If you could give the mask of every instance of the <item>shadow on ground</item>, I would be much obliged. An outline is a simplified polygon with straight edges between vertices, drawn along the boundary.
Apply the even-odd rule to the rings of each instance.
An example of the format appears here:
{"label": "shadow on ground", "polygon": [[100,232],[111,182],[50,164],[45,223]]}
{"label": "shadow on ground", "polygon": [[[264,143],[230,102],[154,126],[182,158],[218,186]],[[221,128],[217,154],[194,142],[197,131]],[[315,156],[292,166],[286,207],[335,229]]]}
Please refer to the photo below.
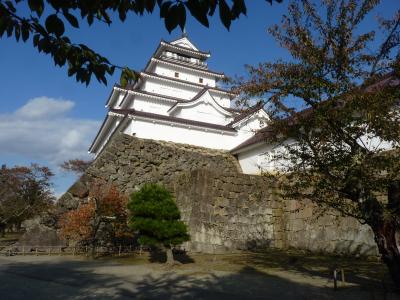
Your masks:
{"label": "shadow on ground", "polygon": [[[166,254],[166,252],[159,249],[155,249],[149,252],[149,262],[154,263],[165,263],[167,259]],[[185,251],[174,251],[173,255],[175,260],[178,262],[182,264],[188,264],[193,263],[195,262],[193,258],[188,255]]]}
{"label": "shadow on ground", "polygon": [[38,260],[33,257],[24,259],[0,259],[0,294],[2,299],[132,299],[277,299],[281,300],[292,299],[399,299],[392,295],[385,295],[380,291],[366,289],[365,287],[350,286],[334,292],[329,282],[324,283],[320,281],[314,283],[311,276],[306,280],[293,280],[289,277],[274,275],[262,272],[251,266],[244,266],[233,272],[226,272],[218,271],[206,272],[199,270],[165,270],[152,268],[147,265],[122,265],[118,263],[107,261],[88,261],[54,257]]}
{"label": "shadow on ground", "polygon": [[296,250],[284,252],[272,249],[267,251],[253,252],[232,259],[231,262],[236,264],[251,265],[258,268],[258,267],[270,269],[281,269],[289,271],[301,273],[308,276],[315,276],[324,277],[327,279],[333,279],[333,269],[343,269],[346,282],[363,286],[379,288],[383,286],[394,289],[388,270],[384,264],[376,260],[369,260],[362,258],[340,256],[328,255],[321,255],[309,253],[304,253]]}

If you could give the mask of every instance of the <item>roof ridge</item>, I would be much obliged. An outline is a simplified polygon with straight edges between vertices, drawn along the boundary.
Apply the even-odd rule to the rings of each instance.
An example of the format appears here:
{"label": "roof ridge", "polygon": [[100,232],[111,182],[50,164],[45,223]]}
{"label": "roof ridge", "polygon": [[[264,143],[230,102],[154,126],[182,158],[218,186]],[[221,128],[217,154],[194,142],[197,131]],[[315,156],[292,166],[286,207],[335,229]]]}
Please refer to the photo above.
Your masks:
{"label": "roof ridge", "polygon": [[221,89],[221,88],[204,85],[188,81],[169,77],[152,72],[147,72],[143,71],[141,73],[146,74],[144,75],[152,76],[171,81],[180,83],[185,84],[196,86],[201,88],[206,87],[207,87],[212,90],[215,90],[226,93],[227,94],[234,95],[238,95],[237,93],[231,92],[227,90]]}
{"label": "roof ridge", "polygon": [[163,57],[158,58],[156,57],[151,57],[150,61],[151,60],[156,60],[175,65],[180,66],[184,68],[188,68],[201,72],[215,74],[223,76],[225,76],[225,73],[223,72],[214,71],[210,70],[207,68],[201,68],[187,64],[182,63],[173,59],[167,59]]}
{"label": "roof ridge", "polygon": [[176,47],[184,51],[186,50],[186,51],[198,53],[200,55],[210,56],[210,51],[207,52],[199,50],[195,50],[187,48],[177,45],[171,44],[171,42],[166,41],[163,39],[162,38],[160,43],[164,43],[172,47]]}
{"label": "roof ridge", "polygon": [[185,102],[189,101],[189,100],[182,98],[175,97],[161,94],[157,93],[150,92],[136,88],[123,88],[120,86],[115,86],[118,88],[126,90],[129,92],[130,91],[137,93],[145,94],[146,95],[153,96],[161,98],[163,98],[178,102]]}
{"label": "roof ridge", "polygon": [[108,111],[115,113],[120,113],[126,116],[128,114],[140,116],[150,118],[167,121],[183,124],[190,125],[218,130],[221,130],[235,132],[237,130],[230,126],[226,125],[222,125],[193,120],[174,117],[166,115],[163,115],[152,113],[140,111],[133,109],[111,109]]}

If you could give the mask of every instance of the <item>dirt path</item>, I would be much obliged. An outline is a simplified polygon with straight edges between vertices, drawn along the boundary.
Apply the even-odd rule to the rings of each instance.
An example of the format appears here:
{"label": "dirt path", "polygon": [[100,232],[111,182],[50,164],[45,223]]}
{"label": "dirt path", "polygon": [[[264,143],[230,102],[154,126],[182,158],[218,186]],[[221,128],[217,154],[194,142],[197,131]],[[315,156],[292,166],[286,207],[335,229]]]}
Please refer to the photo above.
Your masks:
{"label": "dirt path", "polygon": [[[82,258],[50,256],[0,257],[0,299],[162,299],[283,299],[384,299],[383,291],[375,287],[367,281],[358,283],[349,283],[337,291],[333,291],[331,278],[324,276],[324,272],[316,273],[278,267],[269,267],[256,262],[249,263],[245,254],[235,256],[194,256],[194,262],[169,269],[160,264],[150,264],[144,258],[88,261]],[[387,295],[386,299],[400,299],[392,294]]]}

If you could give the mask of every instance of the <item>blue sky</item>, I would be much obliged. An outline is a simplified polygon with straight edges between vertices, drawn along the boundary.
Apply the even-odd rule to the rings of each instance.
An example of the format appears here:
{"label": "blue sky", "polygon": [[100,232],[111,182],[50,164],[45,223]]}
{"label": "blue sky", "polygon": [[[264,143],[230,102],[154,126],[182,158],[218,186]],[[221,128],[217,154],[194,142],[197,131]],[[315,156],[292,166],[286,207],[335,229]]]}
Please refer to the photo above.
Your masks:
{"label": "blue sky", "polygon": [[[78,83],[72,78],[67,77],[65,68],[54,67],[50,57],[39,53],[32,46],[31,39],[24,43],[17,43],[11,39],[0,39],[0,164],[21,165],[37,162],[51,167],[56,174],[54,181],[54,188],[57,195],[65,191],[76,178],[62,172],[56,166],[64,160],[78,157],[87,158],[87,150],[99,127],[106,113],[104,105],[113,84],[118,81],[119,76],[118,72],[112,77],[108,77],[108,86],[100,85],[95,79],[88,87]],[[231,31],[227,31],[220,22],[217,15],[211,19],[210,28],[205,28],[189,17],[186,27],[189,37],[201,50],[210,50],[212,55],[209,61],[209,68],[218,71],[222,71],[231,76],[245,74],[244,64],[256,64],[262,61],[274,61],[280,58],[288,59],[288,54],[280,48],[267,32],[269,26],[279,23],[282,15],[286,12],[286,4],[275,4],[271,6],[263,0],[249,0],[248,5],[248,15],[232,23]],[[140,17],[133,15],[123,24],[116,19],[110,27],[104,24],[96,24],[90,28],[83,24],[79,30],[68,28],[67,32],[74,42],[86,44],[108,58],[112,62],[119,65],[126,65],[135,69],[142,69],[154,51],[161,39],[172,40],[180,36],[179,28],[169,35],[157,13]],[[379,9],[380,15],[389,16],[400,7],[400,0],[383,0]],[[364,25],[370,27],[372,18]]]}

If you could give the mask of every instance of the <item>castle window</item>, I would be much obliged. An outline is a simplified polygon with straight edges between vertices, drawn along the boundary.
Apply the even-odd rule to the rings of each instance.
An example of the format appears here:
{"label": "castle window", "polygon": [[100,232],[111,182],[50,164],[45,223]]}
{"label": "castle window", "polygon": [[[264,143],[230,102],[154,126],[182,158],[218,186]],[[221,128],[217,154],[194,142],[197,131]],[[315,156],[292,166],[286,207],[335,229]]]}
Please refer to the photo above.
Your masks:
{"label": "castle window", "polygon": [[179,78],[179,73],[177,72],[175,72],[175,77],[178,78]]}
{"label": "castle window", "polygon": [[203,83],[203,78],[199,78],[199,83]]}

